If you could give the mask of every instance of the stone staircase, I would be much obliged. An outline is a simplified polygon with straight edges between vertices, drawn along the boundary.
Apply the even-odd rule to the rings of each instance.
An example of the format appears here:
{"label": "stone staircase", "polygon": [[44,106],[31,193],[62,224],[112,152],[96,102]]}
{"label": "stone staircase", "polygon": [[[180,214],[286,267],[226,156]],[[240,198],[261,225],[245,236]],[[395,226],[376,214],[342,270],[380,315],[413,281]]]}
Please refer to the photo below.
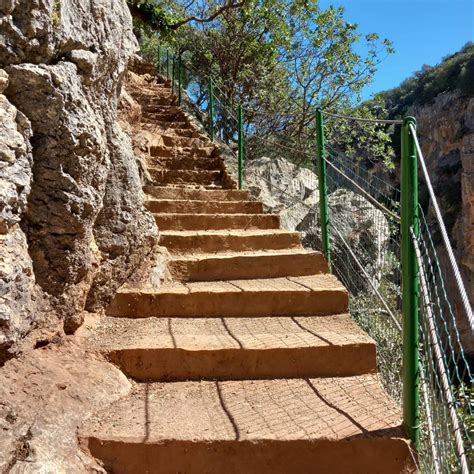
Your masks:
{"label": "stone staircase", "polygon": [[175,280],[159,288],[124,286],[117,294],[96,334],[106,356],[136,383],[131,394],[85,422],[78,433],[82,444],[112,473],[385,473],[414,472],[413,454],[400,425],[400,410],[383,390],[377,376],[375,343],[353,322],[348,312],[348,293],[329,271],[321,253],[302,249],[298,233],[279,229],[279,216],[264,214],[261,203],[250,200],[248,192],[236,190],[226,171],[218,149],[193,124],[176,105],[168,83],[144,67],[144,85],[133,93],[143,106],[142,128],[153,126],[161,140],[150,147],[147,167],[155,185],[146,187],[148,209],[153,213],[161,232],[161,243],[172,253],[168,266]]}

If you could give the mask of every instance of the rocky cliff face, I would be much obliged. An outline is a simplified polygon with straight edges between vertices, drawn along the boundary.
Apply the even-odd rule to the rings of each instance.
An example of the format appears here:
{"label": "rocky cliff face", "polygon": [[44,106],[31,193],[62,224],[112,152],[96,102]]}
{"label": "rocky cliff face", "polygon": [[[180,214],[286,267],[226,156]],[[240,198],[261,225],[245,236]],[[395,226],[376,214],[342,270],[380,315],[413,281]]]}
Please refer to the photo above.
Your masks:
{"label": "rocky cliff face", "polygon": [[[417,119],[417,126],[422,148],[430,175],[454,248],[458,262],[471,303],[474,304],[474,98],[463,97],[456,91],[438,95],[433,104],[415,108],[411,112]],[[465,320],[456,289],[452,284],[451,292],[459,315],[458,322],[467,352],[474,353],[474,336],[469,329]],[[445,251],[440,239],[431,206],[428,208],[428,223],[432,225],[443,266],[449,268]],[[422,181],[419,198],[423,204],[427,205],[429,201],[426,188]],[[449,273],[447,282],[454,283],[453,277]]]}
{"label": "rocky cliff face", "polygon": [[[255,198],[263,202],[267,211],[279,214],[284,229],[301,231],[304,246],[320,250],[321,244],[318,180],[317,175],[309,169],[299,167],[283,158],[271,158],[264,157],[248,162],[246,170],[246,187]],[[381,211],[377,209],[365,198],[348,189],[341,188],[328,193],[328,204],[330,219],[374,281],[380,281],[388,248],[389,234],[388,222]],[[331,254],[335,261],[343,262],[347,260],[347,250],[339,237],[332,241]],[[357,279],[357,284],[350,287],[351,291],[358,291],[371,288],[366,278],[356,278],[361,271],[354,266],[354,280]],[[350,286],[350,282],[343,278],[345,284]]]}
{"label": "rocky cliff face", "polygon": [[4,69],[0,107],[2,118],[2,148],[0,152],[0,178],[2,182],[0,200],[0,234],[3,241],[0,256],[2,286],[0,294],[0,313],[11,315],[0,320],[0,360],[5,359],[31,327],[41,325],[42,316],[38,306],[38,294],[45,295],[63,322],[66,332],[72,332],[82,323],[82,309],[97,310],[106,304],[116,289],[147,256],[157,239],[157,230],[153,218],[144,208],[139,171],[133,155],[130,140],[117,123],[117,108],[122,82],[130,57],[137,47],[132,31],[132,22],[125,0],[99,0],[92,2],[77,0],[9,0],[0,4],[0,67]]}
{"label": "rocky cliff face", "polygon": [[33,160],[30,139],[32,132],[29,120],[11,104],[3,94],[8,84],[8,76],[1,70],[0,75],[0,234],[0,363],[6,358],[8,353],[17,350],[17,341],[27,333],[34,320],[35,301],[39,296],[35,284],[31,260],[28,254],[28,247],[25,235],[19,225],[27,203],[27,199],[31,189],[32,173],[31,169]]}

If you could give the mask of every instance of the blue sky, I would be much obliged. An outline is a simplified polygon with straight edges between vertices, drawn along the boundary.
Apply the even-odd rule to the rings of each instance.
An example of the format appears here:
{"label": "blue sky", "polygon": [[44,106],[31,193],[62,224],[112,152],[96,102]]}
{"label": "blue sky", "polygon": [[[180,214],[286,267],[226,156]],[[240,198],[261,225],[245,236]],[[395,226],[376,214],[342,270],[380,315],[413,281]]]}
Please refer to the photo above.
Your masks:
{"label": "blue sky", "polygon": [[393,41],[396,52],[385,60],[380,66],[373,83],[364,90],[362,98],[367,99],[371,94],[397,86],[406,78],[425,64],[434,65],[440,62],[443,57],[457,51],[468,41],[474,41],[474,0],[321,0],[320,4],[324,9],[331,4],[344,7],[346,11],[345,16],[347,20],[358,24],[361,33],[374,32]]}

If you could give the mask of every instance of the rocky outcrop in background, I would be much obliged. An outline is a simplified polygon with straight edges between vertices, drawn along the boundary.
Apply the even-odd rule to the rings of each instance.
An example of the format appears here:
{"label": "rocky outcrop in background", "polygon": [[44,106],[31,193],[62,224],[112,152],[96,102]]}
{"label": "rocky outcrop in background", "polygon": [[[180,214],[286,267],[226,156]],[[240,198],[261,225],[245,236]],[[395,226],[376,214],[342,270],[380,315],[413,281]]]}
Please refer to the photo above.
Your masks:
{"label": "rocky outcrop in background", "polygon": [[[303,244],[307,247],[321,250],[321,239],[319,215],[319,196],[317,175],[309,169],[300,167],[283,158],[273,158],[263,157],[249,161],[246,170],[246,187],[255,198],[263,202],[267,211],[280,215],[282,227],[289,230],[295,230],[302,233]],[[328,203],[330,220],[375,282],[380,281],[387,251],[389,238],[389,228],[387,220],[381,211],[377,209],[365,198],[347,189],[340,188],[328,194]],[[331,257],[336,261],[343,262],[347,260],[347,250],[340,238],[336,237],[332,242]],[[352,278],[358,282],[351,290],[355,292],[371,288],[365,277],[357,278],[361,270],[354,266]],[[350,284],[349,280],[345,282],[346,286]]]}
{"label": "rocky outcrop in background", "polygon": [[[459,91],[441,93],[436,97],[433,103],[414,108],[409,112],[417,118],[417,129],[426,163],[454,249],[467,292],[474,306],[474,98],[462,96]],[[458,315],[458,323],[466,351],[474,354],[474,335],[468,326],[454,282],[452,275],[448,273],[447,283],[451,286],[450,293]],[[446,252],[442,244],[432,207],[428,205],[429,198],[423,178],[421,179],[420,200],[428,209],[428,222],[430,229],[434,234],[441,263],[444,268],[449,268]]]}
{"label": "rocky outcrop in background", "polygon": [[319,207],[318,179],[315,173],[308,169],[299,167],[284,158],[276,158],[262,157],[248,162],[245,171],[245,185],[255,199],[262,201],[267,211],[279,214],[282,227],[289,230],[307,231],[308,228],[298,228],[306,216]]}
{"label": "rocky outcrop in background", "polygon": [[41,325],[41,312],[35,301],[37,292],[44,293],[63,322],[66,332],[72,332],[82,323],[82,309],[97,310],[104,306],[113,295],[115,290],[148,255],[157,239],[157,229],[152,216],[144,209],[141,183],[130,140],[117,123],[117,108],[122,82],[130,57],[137,48],[130,15],[125,0],[98,0],[91,2],[76,0],[13,0],[0,3],[0,64],[10,79],[1,103],[2,116],[2,135],[8,131],[11,141],[0,155],[1,178],[7,185],[2,187],[0,199],[0,231],[5,243],[0,258],[2,284],[0,302],[3,313],[10,314],[10,321],[0,323],[0,351],[5,359],[30,328]]}

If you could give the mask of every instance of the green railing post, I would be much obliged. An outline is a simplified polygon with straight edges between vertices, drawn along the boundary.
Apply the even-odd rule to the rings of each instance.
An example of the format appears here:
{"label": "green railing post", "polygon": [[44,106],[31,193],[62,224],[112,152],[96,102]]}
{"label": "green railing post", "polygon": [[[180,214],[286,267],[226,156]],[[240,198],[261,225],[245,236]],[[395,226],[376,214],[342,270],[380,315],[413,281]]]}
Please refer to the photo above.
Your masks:
{"label": "green railing post", "polygon": [[319,196],[321,231],[321,237],[323,253],[330,267],[331,264],[330,247],[329,222],[329,218],[327,194],[326,166],[325,157],[324,134],[323,115],[321,109],[317,109],[316,114],[317,136],[317,160],[319,189]]}
{"label": "green railing post", "polygon": [[169,56],[169,52],[167,48],[166,53],[166,77],[168,81],[170,78],[170,67]]}
{"label": "green railing post", "polygon": [[419,449],[420,437],[419,386],[420,378],[419,355],[419,323],[418,318],[419,282],[418,265],[410,231],[414,232],[415,237],[419,237],[418,194],[418,170],[417,151],[414,138],[409,125],[416,126],[416,120],[412,117],[406,117],[402,125],[401,144],[401,249],[402,283],[403,342],[403,424],[415,447]]}
{"label": "green railing post", "polygon": [[158,72],[160,75],[161,71],[161,47],[162,46],[158,45],[157,53],[158,57]]}
{"label": "green railing post", "polygon": [[172,61],[172,92],[173,96],[175,92],[175,83],[176,65],[176,59],[174,55],[173,54]]}
{"label": "green railing post", "polygon": [[181,105],[182,93],[182,66],[181,55],[178,59],[178,105]]}
{"label": "green railing post", "polygon": [[243,189],[243,184],[244,152],[244,147],[243,124],[243,116],[242,107],[243,106],[239,105],[238,112],[238,183],[239,189]]}
{"label": "green railing post", "polygon": [[213,82],[212,78],[209,78],[209,82],[208,86],[209,90],[209,102],[208,106],[209,122],[209,134],[211,141],[214,141],[214,89]]}

